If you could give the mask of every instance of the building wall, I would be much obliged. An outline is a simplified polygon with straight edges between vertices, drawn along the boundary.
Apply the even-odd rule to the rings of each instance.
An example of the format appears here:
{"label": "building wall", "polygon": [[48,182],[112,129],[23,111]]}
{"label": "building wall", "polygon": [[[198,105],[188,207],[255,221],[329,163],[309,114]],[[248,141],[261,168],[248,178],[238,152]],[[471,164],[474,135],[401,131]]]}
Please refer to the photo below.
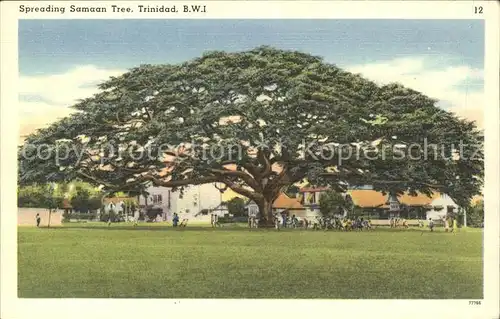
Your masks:
{"label": "building wall", "polygon": [[259,209],[258,205],[254,202],[252,201],[247,205],[248,213],[249,216],[256,215],[259,213]]}
{"label": "building wall", "polygon": [[[149,194],[147,204],[162,209],[164,213],[164,220],[171,220],[174,213],[178,213],[181,218],[194,218],[202,209],[212,209],[216,207],[220,204],[220,192],[215,188],[213,184],[205,184],[187,187],[185,187],[182,198],[180,191],[173,192],[171,188],[161,187],[151,187],[147,189]],[[154,203],[155,195],[161,195],[161,202]],[[145,205],[146,201],[144,197],[141,196],[140,201],[140,205]]]}
{"label": "building wall", "polygon": [[181,199],[179,191],[171,193],[171,211],[180,214],[196,214],[205,209],[212,209],[216,207],[220,204],[221,193],[215,188],[213,184],[205,184],[188,187],[184,190],[184,194]]}
{"label": "building wall", "polygon": [[[452,206],[454,209],[454,213],[458,212],[458,206],[449,196],[445,194],[441,194],[440,197],[432,201],[431,205],[434,208],[427,212],[427,221],[430,217],[434,220],[442,219],[447,215],[448,207],[448,206]],[[434,207],[439,206],[443,207],[442,210],[437,211]]]}
{"label": "building wall", "polygon": [[[36,226],[36,214],[39,213],[41,218],[41,223],[40,225],[45,227],[48,226],[49,214],[48,209],[40,208],[18,208],[18,226]],[[59,210],[51,213],[50,221],[51,219],[50,226],[62,226],[62,217],[63,211]]]}
{"label": "building wall", "polygon": [[[169,198],[170,188],[162,187],[150,187],[146,190],[149,194],[147,200],[144,196],[140,196],[139,201],[139,205],[151,205],[155,208],[161,208],[163,211],[163,216],[162,216],[164,220],[171,220],[171,211],[169,210],[168,203]],[[161,196],[161,201],[157,201],[153,200],[159,195]]]}

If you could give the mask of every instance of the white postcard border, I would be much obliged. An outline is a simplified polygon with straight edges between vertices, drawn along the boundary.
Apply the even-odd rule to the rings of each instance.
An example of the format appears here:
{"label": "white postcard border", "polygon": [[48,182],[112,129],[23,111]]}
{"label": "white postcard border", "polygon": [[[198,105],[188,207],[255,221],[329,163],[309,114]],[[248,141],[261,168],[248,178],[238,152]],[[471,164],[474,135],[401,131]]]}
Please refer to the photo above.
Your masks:
{"label": "white postcard border", "polygon": [[[24,14],[19,12],[19,5],[40,6],[51,4],[57,6],[75,4],[79,6],[134,6],[144,1],[76,2],[63,1],[47,2],[1,2],[1,155],[1,318],[114,318],[137,317],[158,318],[181,316],[228,317],[283,316],[297,318],[323,313],[333,317],[391,317],[418,318],[422,317],[459,318],[489,318],[498,315],[499,283],[499,202],[498,198],[499,182],[499,98],[498,63],[499,43],[498,4],[493,1],[345,1],[188,1],[177,1],[178,5],[207,4],[207,12],[202,14],[179,14],[175,15],[129,13],[125,14],[107,13],[44,13]],[[486,174],[485,201],[486,209],[484,239],[484,284],[485,298],[480,306],[471,306],[467,300],[236,300],[89,299],[17,299],[17,212],[16,194],[18,125],[17,112],[17,83],[18,79],[17,56],[17,19],[105,19],[111,19],[170,19],[269,18],[278,19],[299,18],[338,19],[347,18],[370,19],[485,19],[486,38],[485,71],[485,131]],[[475,16],[473,9],[483,6],[484,14]],[[169,4],[173,2],[153,2],[149,4]]]}

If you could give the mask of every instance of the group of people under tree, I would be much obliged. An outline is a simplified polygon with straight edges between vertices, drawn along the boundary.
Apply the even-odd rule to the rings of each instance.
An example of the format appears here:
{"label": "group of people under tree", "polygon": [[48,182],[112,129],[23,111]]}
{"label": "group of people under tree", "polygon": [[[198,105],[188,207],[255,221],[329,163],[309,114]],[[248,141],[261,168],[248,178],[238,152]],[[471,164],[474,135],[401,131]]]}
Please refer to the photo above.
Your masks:
{"label": "group of people under tree", "polygon": [[[282,211],[284,212],[274,214],[274,229],[289,228],[297,229],[296,228],[317,230],[322,229],[326,230],[330,229],[334,229],[347,231],[354,230],[372,229],[371,220],[360,217],[354,218],[341,217],[319,216],[311,220],[306,218],[299,218],[294,214],[290,217],[287,211]],[[257,223],[254,216],[249,216],[249,227],[252,228]]]}
{"label": "group of people under tree", "polygon": [[[409,228],[409,226],[408,221],[404,218],[395,217],[391,217],[389,220],[390,227],[392,228],[396,228],[400,227],[405,228]],[[419,220],[419,224],[420,226],[420,222]]]}
{"label": "group of people under tree", "polygon": [[371,219],[365,219],[362,217],[355,217],[351,218],[345,217],[333,217],[325,216],[323,217],[318,217],[314,223],[312,228],[316,230],[319,229],[325,229],[323,230],[333,229],[345,231],[349,231],[356,230],[361,231],[365,229],[369,230],[373,229]]}

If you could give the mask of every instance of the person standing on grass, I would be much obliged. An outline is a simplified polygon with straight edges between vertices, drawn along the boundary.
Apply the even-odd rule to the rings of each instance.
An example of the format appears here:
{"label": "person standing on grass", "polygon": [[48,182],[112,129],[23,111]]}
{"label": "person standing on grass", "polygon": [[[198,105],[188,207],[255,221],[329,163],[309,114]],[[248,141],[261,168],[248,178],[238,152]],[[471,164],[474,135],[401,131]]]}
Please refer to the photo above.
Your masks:
{"label": "person standing on grass", "polygon": [[214,214],[214,228],[218,226],[220,226],[219,223],[218,216],[219,218],[218,214]]}
{"label": "person standing on grass", "polygon": [[448,218],[444,217],[443,220],[444,222],[445,232],[448,232],[449,228],[449,223]]}
{"label": "person standing on grass", "polygon": [[252,227],[254,228],[258,228],[258,217],[257,213],[253,213],[252,216]]}
{"label": "person standing on grass", "polygon": [[433,232],[434,227],[434,223],[432,219],[433,218],[429,218],[429,227],[431,232]]}
{"label": "person standing on grass", "polygon": [[140,215],[139,211],[135,211],[134,214],[134,227],[138,225],[139,215]]}
{"label": "person standing on grass", "polygon": [[409,228],[408,224],[406,219],[403,218],[402,220],[402,224],[403,228]]}
{"label": "person standing on grass", "polygon": [[455,232],[456,232],[458,228],[457,224],[457,220],[456,218],[452,220],[452,230],[450,231]]}
{"label": "person standing on grass", "polygon": [[179,221],[179,217],[178,217],[177,213],[174,213],[173,220],[172,218],[173,226],[173,227],[177,227]]}
{"label": "person standing on grass", "polygon": [[282,214],[282,228],[286,228],[287,220],[287,214],[288,213],[284,212]]}
{"label": "person standing on grass", "polygon": [[39,227],[40,227],[41,218],[39,213],[37,213],[36,216],[36,226]]}

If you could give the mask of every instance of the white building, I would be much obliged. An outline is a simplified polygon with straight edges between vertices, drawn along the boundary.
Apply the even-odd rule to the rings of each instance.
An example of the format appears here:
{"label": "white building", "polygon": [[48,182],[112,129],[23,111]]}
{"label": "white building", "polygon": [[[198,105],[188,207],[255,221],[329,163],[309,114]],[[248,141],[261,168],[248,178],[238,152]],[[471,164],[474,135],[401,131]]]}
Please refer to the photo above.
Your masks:
{"label": "white building", "polygon": [[448,195],[441,193],[439,197],[433,199],[430,205],[433,208],[426,213],[427,221],[430,217],[434,220],[442,220],[447,214],[452,213],[458,213],[459,207]]}
{"label": "white building", "polygon": [[180,190],[173,192],[171,188],[161,187],[150,187],[146,190],[149,194],[147,199],[143,196],[140,197],[139,205],[150,205],[154,208],[160,208],[163,212],[163,220],[171,220],[174,213],[177,213],[181,219],[186,218],[190,219],[195,218],[198,213],[205,209],[213,209],[221,203],[221,194],[219,190],[215,188],[214,184],[204,184],[202,185],[198,185],[186,187],[185,186],[182,198]]}

